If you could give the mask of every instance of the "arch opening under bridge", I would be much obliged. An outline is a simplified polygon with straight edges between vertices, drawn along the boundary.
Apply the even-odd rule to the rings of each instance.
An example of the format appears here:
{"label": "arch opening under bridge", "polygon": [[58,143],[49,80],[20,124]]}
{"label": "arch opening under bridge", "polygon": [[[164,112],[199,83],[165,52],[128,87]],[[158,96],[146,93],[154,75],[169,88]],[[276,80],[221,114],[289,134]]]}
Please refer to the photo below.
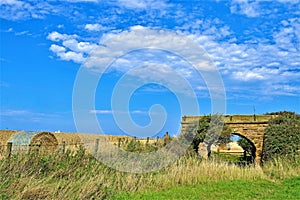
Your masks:
{"label": "arch opening under bridge", "polygon": [[[239,133],[231,133],[232,136],[238,136],[238,140],[237,141],[241,139],[245,139],[245,141],[243,142],[246,147],[246,148],[240,145],[240,149],[241,147],[243,150],[243,161],[246,161],[248,163],[253,163],[255,161],[256,155],[256,149],[255,144],[251,140]],[[249,160],[249,156],[246,154],[250,154],[250,158]]]}

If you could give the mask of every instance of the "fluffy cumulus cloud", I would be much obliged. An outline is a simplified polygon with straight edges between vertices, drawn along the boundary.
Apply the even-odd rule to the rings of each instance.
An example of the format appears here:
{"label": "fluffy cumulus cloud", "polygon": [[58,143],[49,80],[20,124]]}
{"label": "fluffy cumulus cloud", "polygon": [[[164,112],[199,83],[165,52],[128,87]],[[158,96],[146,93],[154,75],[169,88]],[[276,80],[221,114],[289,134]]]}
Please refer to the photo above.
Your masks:
{"label": "fluffy cumulus cloud", "polygon": [[[132,26],[129,31],[124,31],[120,33],[116,34],[108,34],[103,37],[105,39],[101,41],[103,43],[92,56],[97,54],[97,58],[103,60],[103,63],[106,64],[103,59],[112,60],[112,59],[123,55],[133,50],[144,48],[150,48],[157,49],[161,48],[167,50],[178,53],[183,56],[189,60],[195,61],[193,64],[200,69],[208,69],[212,67],[204,64],[207,64],[201,61],[205,60],[206,58],[204,54],[205,52],[200,48],[197,49],[198,45],[194,41],[187,37],[178,35],[173,32],[160,30],[150,29],[146,27],[140,26]],[[99,65],[96,59],[95,62],[91,63],[86,63],[86,67],[92,67],[94,63],[96,63],[95,67]],[[201,51],[202,55],[200,54],[198,59],[194,56],[197,51]],[[104,55],[106,56],[98,56],[98,54]]]}
{"label": "fluffy cumulus cloud", "polygon": [[77,63],[82,63],[85,59],[83,55],[83,53],[77,52],[69,51],[68,52],[66,48],[55,44],[52,44],[50,48],[51,51],[57,55],[60,59],[68,61],[73,61]]}
{"label": "fluffy cumulus cloud", "polygon": [[91,52],[91,51],[97,47],[97,45],[95,44],[93,44],[89,42],[78,42],[78,41],[74,39],[70,39],[68,40],[64,40],[62,44],[66,47],[72,51],[77,52],[81,52],[87,54]]}
{"label": "fluffy cumulus cloud", "polygon": [[54,42],[60,43],[60,45],[56,44],[52,44],[49,49],[61,59],[64,60],[69,61],[73,61],[77,63],[82,63],[86,58],[91,51],[97,47],[97,45],[89,42],[82,42],[78,41],[79,37],[80,36],[74,35],[62,34],[55,31],[48,34],[47,39],[48,39]]}
{"label": "fluffy cumulus cloud", "polygon": [[55,42],[67,40],[71,39],[75,39],[79,37],[76,35],[72,35],[57,33],[59,32],[54,31],[54,32],[49,33],[47,37],[47,39],[48,39]]}
{"label": "fluffy cumulus cloud", "polygon": [[105,28],[103,27],[99,24],[86,24],[85,27],[86,30],[91,31],[99,31]]}
{"label": "fluffy cumulus cloud", "polygon": [[51,51],[55,53],[59,53],[67,51],[65,50],[67,49],[63,47],[55,44],[52,44],[50,48]]}
{"label": "fluffy cumulus cloud", "polygon": [[[109,34],[105,35],[100,44],[93,52],[85,62],[83,66],[92,71],[99,73],[103,73],[115,70],[126,75],[126,78],[131,77],[131,83],[137,84],[142,82],[147,83],[151,82],[163,85],[172,91],[183,94],[188,97],[195,95],[190,87],[196,88],[197,85],[204,85],[203,77],[211,87],[219,87],[221,84],[216,68],[210,60],[206,53],[196,42],[185,36],[168,31],[152,29],[141,26],[132,26],[129,30],[116,34]],[[202,78],[200,74],[204,75]]]}
{"label": "fluffy cumulus cloud", "polygon": [[59,52],[57,55],[63,60],[69,61],[73,61],[77,63],[80,63],[84,61],[85,59],[85,58],[82,53],[72,52],[73,51],[70,51],[66,52]]}

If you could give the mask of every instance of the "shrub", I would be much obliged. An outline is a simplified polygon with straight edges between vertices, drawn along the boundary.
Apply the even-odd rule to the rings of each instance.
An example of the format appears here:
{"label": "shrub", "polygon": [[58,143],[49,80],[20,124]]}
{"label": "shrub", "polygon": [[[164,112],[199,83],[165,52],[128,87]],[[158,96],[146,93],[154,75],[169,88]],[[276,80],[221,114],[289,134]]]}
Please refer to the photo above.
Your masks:
{"label": "shrub", "polygon": [[279,115],[279,116],[269,122],[269,127],[268,127],[264,136],[263,157],[262,156],[263,161],[273,160],[274,158],[283,157],[294,158],[299,155],[300,145],[300,116],[294,113],[288,112],[283,112],[275,113]]}

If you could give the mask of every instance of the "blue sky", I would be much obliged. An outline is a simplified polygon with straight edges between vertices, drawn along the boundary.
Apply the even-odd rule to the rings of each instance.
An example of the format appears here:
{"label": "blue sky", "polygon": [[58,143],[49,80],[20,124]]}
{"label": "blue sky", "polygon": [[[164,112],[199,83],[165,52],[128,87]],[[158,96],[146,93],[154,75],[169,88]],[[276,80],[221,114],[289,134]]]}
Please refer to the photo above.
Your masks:
{"label": "blue sky", "polygon": [[[177,49],[187,47],[180,38],[187,38],[203,48],[220,74],[226,94],[226,114],[253,114],[254,110],[258,114],[282,110],[300,113],[300,0],[277,0],[273,1],[249,0],[172,1],[138,0],[58,0],[40,1],[0,0],[0,57],[1,71],[0,88],[1,100],[0,129],[67,131],[78,131],[72,115],[79,112],[74,104],[73,91],[79,69],[84,69],[100,78],[92,99],[95,106],[83,109],[86,115],[96,116],[102,132],[110,134],[130,134],[125,124],[116,124],[113,114],[125,115],[129,113],[136,126],[144,127],[152,123],[149,113],[151,106],[161,104],[163,108],[156,106],[152,107],[152,121],[156,118],[159,125],[154,132],[144,129],[142,136],[162,135],[166,131],[175,134],[179,132],[181,115],[208,114],[212,112],[210,95],[205,80],[196,74],[188,61],[173,52]],[[121,110],[118,106],[127,101],[117,96],[113,96],[117,82],[129,72],[135,84],[140,80],[145,84],[138,86],[129,100],[127,110]],[[114,54],[118,55],[119,49],[126,49],[140,45],[164,43],[162,33],[173,33],[179,36],[171,36],[167,51],[154,49],[145,49],[124,53],[115,59],[104,73],[98,65],[106,59],[112,59]],[[176,74],[182,76],[190,83],[199,105],[199,110],[192,109],[182,112],[175,92],[167,87],[177,87],[179,95],[188,96]],[[82,117],[80,122],[86,125],[79,130],[86,132],[100,132],[87,117]],[[106,51],[106,57],[96,61],[90,58],[101,51]],[[87,95],[80,96],[80,102],[92,97]],[[81,87],[89,91],[88,80]],[[118,48],[112,48],[114,42],[118,42]],[[130,88],[130,86],[121,84],[121,88]],[[194,49],[190,48],[188,53],[193,54]],[[152,82],[159,80],[160,85]]]}

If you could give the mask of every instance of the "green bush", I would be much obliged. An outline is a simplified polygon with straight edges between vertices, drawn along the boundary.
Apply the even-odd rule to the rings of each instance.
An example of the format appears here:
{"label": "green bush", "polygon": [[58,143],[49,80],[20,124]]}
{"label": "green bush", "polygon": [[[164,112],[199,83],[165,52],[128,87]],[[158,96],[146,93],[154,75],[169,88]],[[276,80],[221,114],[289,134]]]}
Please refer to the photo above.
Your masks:
{"label": "green bush", "polygon": [[286,112],[277,112],[278,117],[277,117],[269,122],[269,127],[268,127],[264,136],[263,157],[262,156],[263,161],[268,161],[278,157],[287,157],[293,159],[299,155],[300,145],[300,116],[294,113],[284,111]]}

